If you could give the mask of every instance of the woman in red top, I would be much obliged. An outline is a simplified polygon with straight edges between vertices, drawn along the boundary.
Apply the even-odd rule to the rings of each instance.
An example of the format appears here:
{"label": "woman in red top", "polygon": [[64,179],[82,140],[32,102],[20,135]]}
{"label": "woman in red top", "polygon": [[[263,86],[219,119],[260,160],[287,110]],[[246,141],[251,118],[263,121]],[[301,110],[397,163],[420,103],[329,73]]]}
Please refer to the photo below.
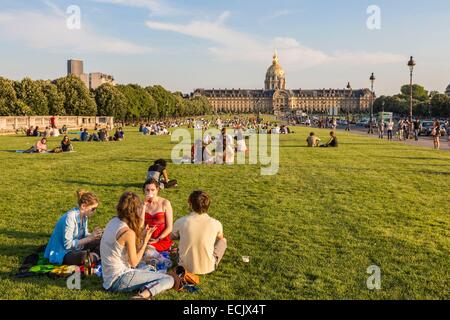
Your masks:
{"label": "woman in red top", "polygon": [[143,190],[145,194],[145,225],[151,227],[157,227],[152,236],[154,238],[150,240],[149,245],[153,246],[158,252],[169,251],[172,245],[172,241],[170,237],[173,227],[173,213],[171,204],[169,200],[159,197],[158,195],[160,188],[159,184],[154,178],[146,181],[143,187]]}

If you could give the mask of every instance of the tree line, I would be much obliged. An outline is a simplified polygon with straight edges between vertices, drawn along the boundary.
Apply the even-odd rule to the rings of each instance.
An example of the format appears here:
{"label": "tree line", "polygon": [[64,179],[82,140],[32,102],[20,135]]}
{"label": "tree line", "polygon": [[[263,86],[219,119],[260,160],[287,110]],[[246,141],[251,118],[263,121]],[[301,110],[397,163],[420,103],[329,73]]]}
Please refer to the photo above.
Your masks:
{"label": "tree line", "polygon": [[76,76],[70,75],[53,81],[47,80],[33,80],[26,78],[20,81],[14,81],[0,77],[0,116],[38,116],[49,115],[62,116],[66,115],[73,116],[113,116],[116,120],[133,121],[143,119],[163,119],[167,117],[180,117],[212,114],[212,107],[209,101],[204,97],[186,98],[179,92],[171,93],[159,85],[145,87],[135,84],[119,85],[103,84],[95,90],[89,90],[83,82]]}
{"label": "tree line", "polygon": [[[414,84],[412,88],[413,104],[413,115],[420,117],[450,117],[450,98],[448,95],[433,91],[429,93],[422,85]],[[380,112],[384,109],[385,112],[392,112],[395,114],[405,117],[409,115],[410,103],[410,84],[402,86],[399,94],[392,96],[379,96],[374,102],[374,112]]]}

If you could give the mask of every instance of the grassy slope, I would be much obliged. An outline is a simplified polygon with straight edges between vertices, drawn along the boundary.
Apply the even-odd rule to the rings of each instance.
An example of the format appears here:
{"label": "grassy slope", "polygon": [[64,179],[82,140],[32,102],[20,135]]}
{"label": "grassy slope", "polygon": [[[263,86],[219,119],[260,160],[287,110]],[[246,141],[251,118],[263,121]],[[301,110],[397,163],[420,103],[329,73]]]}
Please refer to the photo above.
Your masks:
{"label": "grassy slope", "polygon": [[[211,275],[201,277],[201,292],[196,295],[171,292],[160,295],[160,299],[411,299],[419,298],[434,299],[450,298],[450,219],[449,214],[450,154],[353,135],[340,134],[340,149],[305,149],[306,128],[295,128],[296,134],[281,137],[281,166],[278,176],[266,177],[260,175],[259,166],[169,166],[171,176],[179,180],[179,188],[163,191],[162,195],[172,201],[176,219],[188,212],[186,200],[192,190],[201,188],[209,192],[214,200],[209,214],[222,221],[229,243],[229,248],[219,270]],[[168,137],[143,137],[132,130],[122,143],[107,143],[75,144],[76,153],[52,155],[24,155],[7,151],[28,148],[36,139],[21,137],[0,137],[1,183],[3,190],[0,200],[0,299],[127,299],[129,295],[117,295],[103,292],[100,279],[94,278],[82,282],[82,290],[77,292],[66,289],[64,280],[36,279],[15,280],[9,277],[36,245],[45,244],[58,217],[75,204],[75,189],[82,187],[97,193],[102,201],[101,207],[89,226],[104,226],[114,214],[114,207],[123,190],[139,192],[148,166],[155,159],[161,157],[169,158],[173,145]],[[382,290],[375,292],[366,289],[366,269],[374,263],[382,269]],[[241,255],[251,255],[250,264],[242,263]],[[316,130],[323,138],[328,132]],[[50,146],[56,145],[57,140],[50,140]]]}

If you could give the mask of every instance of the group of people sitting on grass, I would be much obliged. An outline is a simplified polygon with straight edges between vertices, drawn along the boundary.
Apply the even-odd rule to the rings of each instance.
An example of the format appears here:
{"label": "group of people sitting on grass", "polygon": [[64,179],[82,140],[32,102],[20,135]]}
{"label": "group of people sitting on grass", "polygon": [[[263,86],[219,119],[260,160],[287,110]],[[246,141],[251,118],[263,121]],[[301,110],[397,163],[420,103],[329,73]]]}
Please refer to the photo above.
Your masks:
{"label": "group of people sitting on grass", "polygon": [[[196,164],[233,164],[234,162],[236,153],[247,153],[248,149],[245,141],[246,136],[241,126],[237,126],[234,131],[233,135],[228,133],[226,128],[222,128],[221,133],[213,137],[208,133],[206,133],[203,139],[197,139],[191,147],[191,155],[190,162]],[[212,150],[216,151],[214,156]]]}
{"label": "group of people sitting on grass", "polygon": [[124,140],[124,136],[125,136],[123,129],[121,128],[116,129],[115,133],[111,136],[108,131],[107,129],[103,128],[99,129],[97,133],[95,132],[91,134],[89,133],[88,129],[84,128],[85,129],[81,128],[80,131],[80,138],[78,139],[72,139],[72,141],[90,142],[94,141],[97,142],[120,141]]}
{"label": "group of people sitting on grass", "polygon": [[65,136],[64,136],[62,142],[61,140],[60,146],[56,147],[53,149],[49,150],[47,143],[47,138],[43,137],[38,141],[32,147],[27,150],[24,151],[24,153],[55,153],[70,152],[74,151],[74,149],[69,137],[67,135]]}
{"label": "group of people sitting on grass", "polygon": [[338,147],[338,141],[336,135],[334,131],[330,131],[330,137],[327,143],[323,144],[321,144],[321,139],[316,136],[314,132],[311,132],[306,141],[308,145],[308,147]]}
{"label": "group of people sitting on grass", "polygon": [[63,134],[66,134],[66,131],[64,131],[55,127],[46,127],[45,130],[41,131],[39,127],[40,126],[33,127],[35,126],[30,126],[29,128],[25,130],[25,135],[29,137],[42,137],[46,138],[51,137],[58,137]]}
{"label": "group of people sitting on grass", "polygon": [[170,133],[168,129],[171,125],[167,124],[163,122],[155,122],[153,123],[141,124],[139,128],[139,132],[140,132],[144,135],[170,135]]}
{"label": "group of people sitting on grass", "polygon": [[173,209],[170,201],[160,196],[161,185],[156,179],[146,180],[143,186],[144,200],[132,192],[125,192],[120,198],[116,207],[117,215],[110,220],[105,229],[96,228],[89,233],[88,221],[95,213],[100,203],[99,198],[92,192],[78,191],[78,206],[65,213],[58,221],[46,248],[44,257],[54,264],[65,265],[83,265],[88,255],[90,260],[101,263],[104,289],[111,292],[138,292],[134,299],[148,299],[173,287],[177,280],[173,273],[162,273],[140,268],[145,256],[154,252],[166,252],[173,247],[174,241],[178,241],[177,260],[179,266],[183,266],[187,272],[200,275],[210,273],[217,269],[227,247],[227,242],[224,237],[222,224],[208,215],[211,200],[207,193],[200,191],[193,191],[188,198],[191,213],[173,222]]}

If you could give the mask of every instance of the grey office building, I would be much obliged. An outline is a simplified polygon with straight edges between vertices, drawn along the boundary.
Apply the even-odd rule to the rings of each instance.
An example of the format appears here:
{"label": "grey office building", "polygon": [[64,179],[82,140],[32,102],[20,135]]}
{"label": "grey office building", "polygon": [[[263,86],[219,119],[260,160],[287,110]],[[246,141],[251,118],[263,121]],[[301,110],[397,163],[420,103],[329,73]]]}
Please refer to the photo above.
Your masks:
{"label": "grey office building", "polygon": [[71,59],[73,60],[68,60],[68,75],[72,75],[81,76],[84,72],[83,61],[79,60],[75,60]]}

